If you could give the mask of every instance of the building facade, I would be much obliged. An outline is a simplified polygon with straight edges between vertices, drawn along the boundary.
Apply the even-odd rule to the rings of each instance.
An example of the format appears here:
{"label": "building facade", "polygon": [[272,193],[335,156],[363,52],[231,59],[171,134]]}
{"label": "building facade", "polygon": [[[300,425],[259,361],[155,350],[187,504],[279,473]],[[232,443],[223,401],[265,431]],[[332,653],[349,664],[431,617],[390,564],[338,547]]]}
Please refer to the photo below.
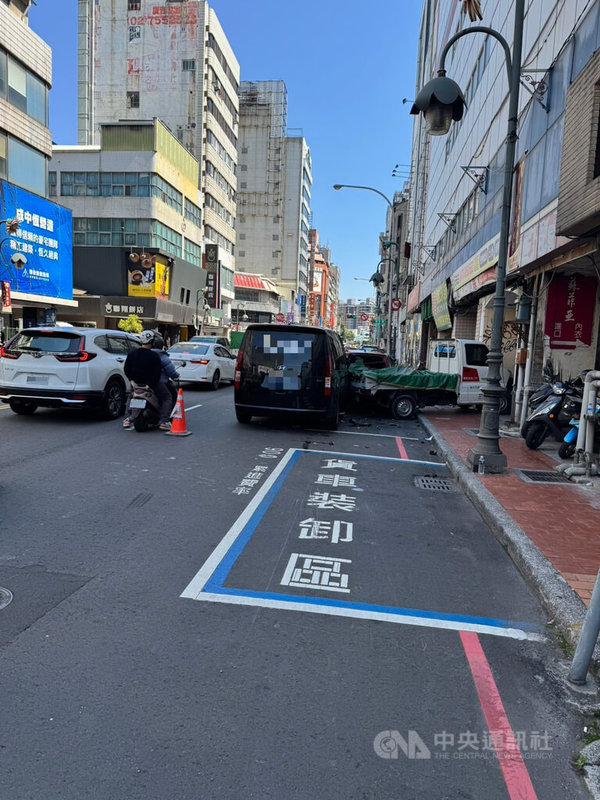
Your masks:
{"label": "building facade", "polygon": [[289,135],[286,128],[287,112],[287,91],[283,81],[242,81],[240,93],[240,122],[238,150],[239,169],[238,180],[238,208],[237,229],[238,237],[237,268],[241,271],[260,273],[278,284],[287,307],[285,311],[294,315],[294,322],[302,319],[306,306],[308,274],[308,238],[312,177],[310,151],[302,135]]}
{"label": "building facade", "polygon": [[[597,233],[600,229],[600,175],[598,149],[598,62],[600,2],[568,3],[558,6],[530,1],[525,3],[522,73],[515,164],[508,167],[513,173],[512,211],[502,347],[505,367],[513,374],[519,407],[522,388],[539,379],[545,360],[565,378],[598,367],[598,302]],[[409,271],[416,283],[407,301],[407,326],[420,330],[420,348],[413,348],[414,356],[422,359],[428,339],[452,335],[489,341],[499,240],[507,124],[508,88],[504,51],[494,37],[477,32],[459,38],[449,50],[445,65],[448,74],[463,90],[467,104],[462,121],[453,123],[447,136],[426,136],[423,117],[415,117],[412,155]],[[451,36],[470,23],[451,0],[426,0],[423,9],[416,92],[435,75],[441,51]],[[483,23],[501,34],[512,48],[515,4],[485,6]]]}
{"label": "building facade", "polygon": [[200,193],[198,187],[198,162],[174,137],[160,120],[100,125],[99,145],[55,146],[49,174],[50,193],[72,210],[74,237],[74,284],[89,296],[79,296],[78,318],[109,328],[116,326],[120,318],[136,313],[148,327],[158,325],[172,341],[186,337],[198,324],[196,317],[203,308],[207,273],[202,268]]}
{"label": "building facade", "polygon": [[[0,0],[0,280],[3,286],[0,318],[4,337],[18,327],[53,321],[57,308],[72,308],[78,305],[73,296],[71,239],[72,231],[70,211],[47,200],[47,171],[52,149],[51,135],[48,126],[48,97],[52,76],[52,61],[50,48],[28,26],[29,0]],[[19,225],[9,228],[7,221],[17,219]]]}
{"label": "building facade", "polygon": [[216,293],[211,302],[213,318],[220,320],[221,327],[230,326],[235,265],[239,64],[215,13],[205,0],[162,1],[150,0],[115,0],[109,3],[98,3],[93,0],[79,0],[79,63],[78,132],[79,145],[97,143],[101,123],[160,118],[179,142],[195,156],[202,166],[199,175],[202,216],[200,246],[214,245],[210,255],[217,255]]}

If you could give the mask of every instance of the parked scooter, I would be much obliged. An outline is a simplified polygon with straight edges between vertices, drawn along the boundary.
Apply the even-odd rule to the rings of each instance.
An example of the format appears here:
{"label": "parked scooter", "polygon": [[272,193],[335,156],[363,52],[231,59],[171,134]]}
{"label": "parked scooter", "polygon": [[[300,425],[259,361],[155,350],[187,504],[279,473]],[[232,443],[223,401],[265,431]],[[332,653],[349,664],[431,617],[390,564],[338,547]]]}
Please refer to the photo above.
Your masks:
{"label": "parked scooter", "polygon": [[[569,423],[569,427],[558,450],[558,454],[561,459],[570,459],[574,454],[576,449],[580,420],[580,416],[578,415],[572,418]],[[600,416],[600,404],[597,404],[595,412],[596,420],[594,449],[597,450],[600,443],[600,429],[598,424],[598,420]]]}
{"label": "parked scooter", "polygon": [[[157,429],[160,423],[160,403],[156,394],[149,386],[135,385],[132,390],[132,395],[129,403],[130,415],[134,427],[137,432],[144,432],[150,430]],[[168,380],[168,387],[171,394],[174,408],[177,397],[177,389],[178,383],[172,380]]]}
{"label": "parked scooter", "polygon": [[566,426],[571,418],[580,414],[582,399],[576,390],[572,387],[557,381],[553,385],[553,393],[543,401],[530,413],[522,427],[521,434],[528,448],[533,449],[539,448],[548,435],[552,434],[558,442],[562,442]]}

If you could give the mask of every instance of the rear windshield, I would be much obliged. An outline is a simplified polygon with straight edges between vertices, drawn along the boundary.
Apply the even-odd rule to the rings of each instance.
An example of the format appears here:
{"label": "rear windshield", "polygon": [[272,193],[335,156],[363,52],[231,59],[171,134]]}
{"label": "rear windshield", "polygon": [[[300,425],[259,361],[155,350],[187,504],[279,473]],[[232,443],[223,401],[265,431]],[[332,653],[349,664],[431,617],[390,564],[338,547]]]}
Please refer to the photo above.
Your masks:
{"label": "rear windshield", "polygon": [[181,343],[171,347],[168,352],[169,354],[186,353],[191,353],[199,355],[203,355],[207,353],[209,349],[208,344],[194,343]]}
{"label": "rear windshield", "polygon": [[317,342],[318,336],[311,333],[299,333],[283,331],[253,331],[250,349],[250,361],[253,369],[263,374],[262,384],[263,388],[278,390],[296,390],[300,388],[301,380],[306,378],[311,371],[313,356],[313,350]]}
{"label": "rear windshield", "polygon": [[466,362],[468,365],[479,366],[486,366],[487,362],[488,349],[486,345],[482,344],[465,344],[465,352]]}
{"label": "rear windshield", "polygon": [[44,332],[36,331],[29,332],[26,330],[19,333],[9,344],[8,351],[25,353],[29,352],[56,353],[71,353],[75,354],[79,352],[82,337],[78,334],[60,333],[53,331]]}

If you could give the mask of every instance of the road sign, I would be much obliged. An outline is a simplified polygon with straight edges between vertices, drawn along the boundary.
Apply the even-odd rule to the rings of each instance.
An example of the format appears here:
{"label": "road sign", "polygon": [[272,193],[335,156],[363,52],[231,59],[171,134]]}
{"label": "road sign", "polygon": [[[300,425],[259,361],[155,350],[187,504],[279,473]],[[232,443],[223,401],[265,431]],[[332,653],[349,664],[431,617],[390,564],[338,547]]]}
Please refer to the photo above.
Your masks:
{"label": "road sign", "polygon": [[285,320],[285,315],[281,312],[276,315],[276,321],[280,323],[283,323]]}
{"label": "road sign", "polygon": [[367,313],[362,313],[360,317],[361,320],[364,321],[368,321],[369,317]]}
{"label": "road sign", "polygon": [[392,310],[398,310],[401,308],[402,304],[400,300],[396,298],[393,298],[391,302],[391,306]]}

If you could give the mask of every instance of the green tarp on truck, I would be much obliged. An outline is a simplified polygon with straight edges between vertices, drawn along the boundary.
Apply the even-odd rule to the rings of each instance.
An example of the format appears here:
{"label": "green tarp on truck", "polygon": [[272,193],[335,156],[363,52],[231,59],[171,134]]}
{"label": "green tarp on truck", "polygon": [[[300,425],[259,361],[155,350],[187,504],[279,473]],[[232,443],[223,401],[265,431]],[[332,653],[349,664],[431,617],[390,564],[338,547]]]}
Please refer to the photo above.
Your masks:
{"label": "green tarp on truck", "polygon": [[359,359],[349,367],[353,383],[368,384],[371,388],[375,383],[384,386],[393,386],[401,389],[424,390],[441,390],[455,392],[457,388],[459,378],[458,374],[449,374],[419,370],[405,366],[392,367],[375,370],[365,368],[363,362]]}

